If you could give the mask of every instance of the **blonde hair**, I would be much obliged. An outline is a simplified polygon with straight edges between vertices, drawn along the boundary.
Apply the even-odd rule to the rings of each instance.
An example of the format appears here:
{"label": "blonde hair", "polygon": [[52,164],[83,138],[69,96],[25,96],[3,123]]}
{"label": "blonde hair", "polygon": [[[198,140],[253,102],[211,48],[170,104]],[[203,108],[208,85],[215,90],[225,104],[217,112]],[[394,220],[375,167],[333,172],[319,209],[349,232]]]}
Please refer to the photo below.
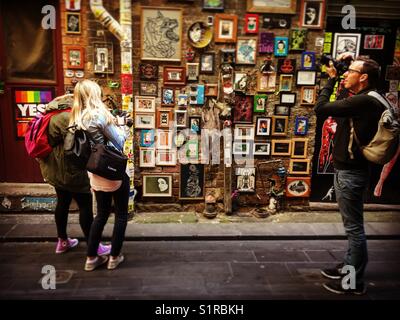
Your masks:
{"label": "blonde hair", "polygon": [[95,115],[103,114],[106,118],[108,124],[113,123],[113,116],[101,99],[102,94],[101,89],[99,85],[93,81],[89,80],[84,80],[77,83],[74,90],[74,100],[70,118],[70,126],[76,124],[80,128],[85,130],[87,129],[83,124],[83,120],[89,120],[93,119]]}

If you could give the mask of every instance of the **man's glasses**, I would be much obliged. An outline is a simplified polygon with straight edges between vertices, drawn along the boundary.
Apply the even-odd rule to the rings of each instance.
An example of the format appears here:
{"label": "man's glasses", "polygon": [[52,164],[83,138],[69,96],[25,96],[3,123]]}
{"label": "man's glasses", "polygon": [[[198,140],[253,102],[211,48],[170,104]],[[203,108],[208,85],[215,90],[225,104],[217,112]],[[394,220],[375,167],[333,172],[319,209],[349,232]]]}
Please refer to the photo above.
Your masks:
{"label": "man's glasses", "polygon": [[348,71],[350,73],[357,73],[362,74],[362,72],[361,71],[349,68]]}

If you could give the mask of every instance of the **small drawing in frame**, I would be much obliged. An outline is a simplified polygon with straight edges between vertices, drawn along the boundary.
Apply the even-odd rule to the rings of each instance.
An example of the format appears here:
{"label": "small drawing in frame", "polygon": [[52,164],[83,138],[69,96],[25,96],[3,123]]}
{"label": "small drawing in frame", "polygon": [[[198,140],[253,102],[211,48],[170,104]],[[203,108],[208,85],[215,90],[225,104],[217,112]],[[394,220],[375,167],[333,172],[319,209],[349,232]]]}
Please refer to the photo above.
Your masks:
{"label": "small drawing in frame", "polygon": [[291,115],[290,114],[290,106],[288,105],[276,105],[274,109],[274,115],[287,116]]}
{"label": "small drawing in frame", "polygon": [[65,13],[66,21],[66,33],[69,34],[80,34],[81,32],[81,17],[80,13],[72,12],[67,12]]}
{"label": "small drawing in frame", "polygon": [[186,164],[180,164],[179,197],[182,200],[199,200],[204,199],[205,193],[205,175],[204,164],[197,164],[190,163]]}
{"label": "small drawing in frame", "polygon": [[114,74],[113,48],[113,44],[111,43],[95,43],[93,44],[94,48],[94,73]]}
{"label": "small drawing in frame", "polygon": [[289,166],[289,173],[292,174],[297,174],[302,175],[300,174],[308,175],[310,172],[310,159],[290,159]]}
{"label": "small drawing in frame", "polygon": [[143,96],[135,96],[135,112],[155,112],[155,97]]}
{"label": "small drawing in frame", "polygon": [[305,70],[298,70],[296,76],[296,85],[301,86],[314,86],[316,83],[316,73],[315,71]]}
{"label": "small drawing in frame", "polygon": [[253,145],[253,155],[255,156],[270,155],[271,142],[255,142]]}
{"label": "small drawing in frame", "polygon": [[257,117],[256,128],[256,135],[259,136],[269,136],[271,133],[271,117]]}
{"label": "small drawing in frame", "polygon": [[243,64],[254,65],[256,62],[257,44],[257,40],[256,38],[244,37],[238,37],[236,47],[236,64]]}
{"label": "small drawing in frame", "polygon": [[142,96],[157,96],[158,94],[158,83],[156,82],[150,82],[142,81],[140,82],[139,83],[139,94]]}
{"label": "small drawing in frame", "polygon": [[282,92],[280,95],[280,99],[279,103],[282,105],[294,105],[296,102],[296,93],[290,92]]}
{"label": "small drawing in frame", "polygon": [[186,128],[187,126],[187,110],[174,110],[175,116],[175,124],[176,128]]}
{"label": "small drawing in frame", "polygon": [[205,52],[207,53],[202,53],[200,56],[200,73],[205,74],[212,74],[214,73],[214,69],[215,53],[211,52]]}
{"label": "small drawing in frame", "polygon": [[163,87],[162,89],[161,96],[161,105],[165,107],[173,107],[175,104],[175,95],[174,88],[167,87]]}
{"label": "small drawing in frame", "polygon": [[139,165],[141,167],[155,167],[155,148],[140,148],[140,155],[139,160],[140,158]]}
{"label": "small drawing in frame", "polygon": [[160,128],[169,128],[173,122],[173,114],[172,110],[168,109],[157,109],[157,113],[156,111],[157,117],[157,127]]}
{"label": "small drawing in frame", "polygon": [[272,135],[277,136],[284,136],[287,134],[288,122],[288,116],[272,116]]}
{"label": "small drawing in frame", "polygon": [[259,53],[264,54],[262,53],[272,54],[274,51],[274,34],[269,32],[261,32],[259,38],[259,49],[258,47]]}
{"label": "small drawing in frame", "polygon": [[84,69],[84,49],[83,47],[75,46],[68,46],[66,47],[67,55],[67,68],[72,69]]}
{"label": "small drawing in frame", "polygon": [[301,68],[304,70],[314,70],[315,68],[315,52],[304,52],[302,53],[301,62]]}
{"label": "small drawing in frame", "polygon": [[276,156],[290,156],[291,154],[291,140],[277,140],[273,139],[272,142],[272,148],[271,155]]}
{"label": "small drawing in frame", "polygon": [[293,139],[292,140],[292,148],[291,146],[292,152],[291,157],[294,158],[306,158],[307,154],[308,140],[307,138],[295,138]]}
{"label": "small drawing in frame", "polygon": [[148,63],[140,63],[139,66],[139,75],[141,80],[158,80],[158,65],[156,65]]}
{"label": "small drawing in frame", "polygon": [[156,165],[159,166],[176,166],[176,160],[177,162],[176,155],[176,151],[174,150],[157,150],[156,157]]}
{"label": "small drawing in frame", "polygon": [[252,120],[253,100],[252,102],[253,97],[252,96],[240,95],[235,95],[234,117],[233,123],[249,123],[249,124],[253,123]]}
{"label": "small drawing in frame", "polygon": [[251,192],[249,193],[255,192],[255,180],[256,182],[255,173],[255,168],[238,168],[237,175],[237,190],[240,192]]}
{"label": "small drawing in frame", "polygon": [[235,64],[236,50],[234,49],[224,49],[224,48],[220,50],[220,64],[229,64],[233,65]]}
{"label": "small drawing in frame", "polygon": [[301,89],[300,104],[303,105],[314,105],[316,101],[316,87],[314,86],[303,86]]}
{"label": "small drawing in frame", "polygon": [[172,174],[168,175],[164,174],[142,174],[143,182],[143,197],[172,197],[172,186],[173,178]]}
{"label": "small drawing in frame", "polygon": [[200,134],[201,130],[201,117],[195,116],[191,117],[189,117],[189,125],[190,133],[193,134]]}
{"label": "small drawing in frame", "polygon": [[214,27],[215,33],[214,38],[216,43],[235,43],[236,41],[237,33],[238,19],[237,15],[229,14],[216,14],[215,17],[215,29]]}
{"label": "small drawing in frame", "polygon": [[245,33],[250,34],[258,34],[259,28],[259,18],[258,14],[246,14],[245,17]]}
{"label": "small drawing in frame", "polygon": [[253,112],[258,113],[264,113],[266,110],[268,98],[268,95],[264,94],[256,94],[254,97],[254,107]]}
{"label": "small drawing in frame", "polygon": [[254,140],[254,125],[237,124],[236,126],[235,124],[234,135],[234,140]]}
{"label": "small drawing in frame", "polygon": [[186,63],[187,80],[190,81],[197,81],[199,76],[199,63]]}
{"label": "small drawing in frame", "polygon": [[300,26],[305,27],[311,29],[322,29],[323,25],[325,6],[325,0],[302,0],[301,4],[300,19]]}
{"label": "small drawing in frame", "polygon": [[241,142],[235,141],[234,143],[233,141],[232,153],[235,155],[249,155],[250,153],[250,142]]}
{"label": "small drawing in frame", "polygon": [[304,116],[296,116],[295,121],[294,135],[306,135],[308,131],[308,117]]}
{"label": "small drawing in frame", "polygon": [[140,129],[154,129],[155,127],[155,117],[154,113],[141,113],[135,112],[135,128]]}
{"label": "small drawing in frame", "polygon": [[310,196],[311,188],[311,178],[309,177],[287,177],[286,184],[286,197],[308,197]]}
{"label": "small drawing in frame", "polygon": [[384,35],[365,35],[364,42],[364,49],[383,49],[384,45]]}

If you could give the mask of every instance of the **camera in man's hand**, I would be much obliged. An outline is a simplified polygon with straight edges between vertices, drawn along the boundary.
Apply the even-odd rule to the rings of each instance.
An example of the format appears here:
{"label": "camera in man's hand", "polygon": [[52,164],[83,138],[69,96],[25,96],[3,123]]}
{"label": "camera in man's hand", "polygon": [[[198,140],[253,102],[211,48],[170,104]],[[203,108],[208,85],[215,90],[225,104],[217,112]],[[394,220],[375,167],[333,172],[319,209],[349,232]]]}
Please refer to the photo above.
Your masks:
{"label": "camera in man's hand", "polygon": [[115,114],[117,119],[117,124],[121,126],[126,125],[129,127],[132,127],[133,123],[133,119],[131,118],[129,113],[125,111],[118,110]]}
{"label": "camera in man's hand", "polygon": [[333,63],[333,65],[337,71],[338,74],[341,75],[345,73],[348,69],[353,60],[353,59],[351,56],[343,60],[336,60],[330,55],[323,54],[321,57],[320,61],[321,65],[327,65],[325,66],[329,67],[329,62],[332,61]]}

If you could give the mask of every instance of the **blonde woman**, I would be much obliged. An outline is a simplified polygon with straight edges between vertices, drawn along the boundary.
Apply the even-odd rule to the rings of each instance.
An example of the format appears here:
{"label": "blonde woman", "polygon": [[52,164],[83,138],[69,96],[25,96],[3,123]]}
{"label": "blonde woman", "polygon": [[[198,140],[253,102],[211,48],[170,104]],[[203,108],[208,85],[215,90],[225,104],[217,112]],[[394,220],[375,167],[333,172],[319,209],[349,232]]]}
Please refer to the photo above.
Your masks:
{"label": "blonde woman", "polygon": [[[125,235],[128,213],[129,183],[129,177],[125,174],[124,178],[120,181],[112,181],[96,175],[89,172],[90,184],[94,191],[97,204],[97,214],[91,227],[88,245],[87,257],[84,269],[87,271],[92,271],[98,267],[108,262],[107,269],[115,269],[124,259],[121,250]],[[76,84],[74,92],[74,100],[73,107],[71,112],[70,125],[75,124],[88,132],[93,142],[97,144],[106,144],[112,146],[120,151],[122,151],[126,136],[126,132],[116,125],[115,119],[102,101],[102,96],[101,89],[98,84],[90,80],[84,80]],[[98,256],[96,249],[101,239],[103,230],[111,211],[112,198],[114,200],[115,212],[115,220],[112,238],[111,247],[110,260],[105,256]]]}

